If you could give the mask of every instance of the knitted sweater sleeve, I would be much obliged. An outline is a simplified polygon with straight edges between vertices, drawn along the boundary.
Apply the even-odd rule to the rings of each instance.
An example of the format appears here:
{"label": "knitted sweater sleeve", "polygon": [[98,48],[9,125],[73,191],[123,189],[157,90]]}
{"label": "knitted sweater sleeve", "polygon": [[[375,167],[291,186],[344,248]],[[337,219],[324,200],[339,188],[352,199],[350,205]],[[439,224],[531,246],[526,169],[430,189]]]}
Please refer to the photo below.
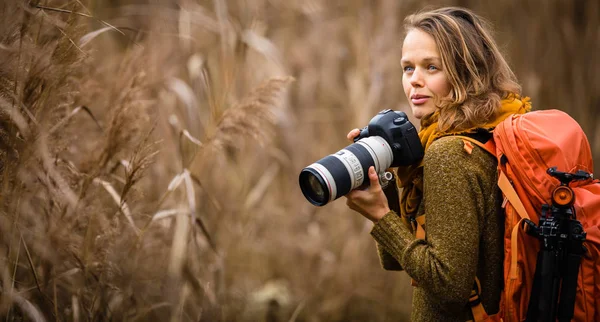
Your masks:
{"label": "knitted sweater sleeve", "polygon": [[479,220],[485,211],[485,200],[479,178],[486,175],[484,172],[485,166],[477,163],[483,159],[473,158],[465,151],[461,140],[456,138],[441,138],[428,149],[424,159],[424,211],[426,215],[426,240],[416,239],[395,212],[391,211],[375,224],[371,232],[378,245],[398,261],[401,266],[433,300],[437,300],[442,305],[463,305],[470,294],[477,268],[479,248]]}
{"label": "knitted sweater sleeve", "polygon": [[[397,260],[383,247],[377,243],[377,249],[381,265],[385,270],[391,270],[398,271],[403,270],[401,266]],[[396,213],[400,214],[399,195],[397,185],[393,182],[385,188],[383,190],[385,194],[388,201],[388,205],[390,209]]]}
{"label": "knitted sweater sleeve", "polygon": [[403,270],[402,266],[401,266],[396,258],[386,250],[383,246],[378,243],[377,244],[377,249],[381,265],[385,270],[399,271]]}

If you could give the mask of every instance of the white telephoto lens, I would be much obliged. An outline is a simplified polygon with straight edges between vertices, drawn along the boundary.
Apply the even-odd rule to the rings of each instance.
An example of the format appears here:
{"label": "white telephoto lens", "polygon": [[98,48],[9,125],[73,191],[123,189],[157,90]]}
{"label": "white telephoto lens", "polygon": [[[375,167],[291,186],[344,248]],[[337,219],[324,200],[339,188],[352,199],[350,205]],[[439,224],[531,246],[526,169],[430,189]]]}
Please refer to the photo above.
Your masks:
{"label": "white telephoto lens", "polygon": [[384,170],[390,167],[393,161],[393,152],[386,140],[381,137],[377,136],[371,136],[360,140],[356,143],[363,145],[367,149],[374,161],[375,165],[375,169],[377,173],[379,173]]}

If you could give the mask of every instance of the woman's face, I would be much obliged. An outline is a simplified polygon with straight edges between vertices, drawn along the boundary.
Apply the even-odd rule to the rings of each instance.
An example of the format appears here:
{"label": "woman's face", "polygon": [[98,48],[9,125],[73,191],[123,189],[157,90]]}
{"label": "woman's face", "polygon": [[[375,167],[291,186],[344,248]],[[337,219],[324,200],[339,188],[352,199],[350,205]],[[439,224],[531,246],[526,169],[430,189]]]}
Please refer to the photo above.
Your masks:
{"label": "woman's face", "polygon": [[401,64],[403,69],[403,88],[412,110],[414,116],[418,119],[435,111],[436,107],[435,102],[436,98],[446,97],[450,92],[451,86],[442,67],[441,57],[436,44],[432,36],[418,29],[412,29],[408,33],[403,43]]}

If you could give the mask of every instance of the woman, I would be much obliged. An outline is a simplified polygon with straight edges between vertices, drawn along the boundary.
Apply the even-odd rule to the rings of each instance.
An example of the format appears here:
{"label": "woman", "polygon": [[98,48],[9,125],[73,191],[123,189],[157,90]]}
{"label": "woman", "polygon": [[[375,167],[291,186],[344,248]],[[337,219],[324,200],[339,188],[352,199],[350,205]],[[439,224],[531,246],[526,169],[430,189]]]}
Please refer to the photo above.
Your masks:
{"label": "woman", "polygon": [[[356,190],[347,195],[347,205],[375,223],[371,233],[377,244],[384,269],[405,270],[417,285],[414,290],[412,321],[465,321],[474,319],[469,299],[474,289],[480,290],[479,297],[487,314],[492,315],[498,312],[503,279],[503,222],[500,191],[497,187],[497,162],[492,155],[454,135],[469,136],[483,142],[490,138],[489,131],[511,114],[524,113],[530,109],[527,99],[520,100],[520,86],[480,17],[468,10],[460,8],[444,8],[410,15],[405,21],[406,34],[402,49],[403,87],[414,117],[421,121],[419,135],[426,154],[420,164],[397,169],[398,186],[402,188],[399,210],[393,211],[378,181],[374,168],[369,169],[370,188],[366,190]],[[418,230],[424,231],[427,236],[418,239],[414,234]],[[347,134],[350,140],[360,132],[356,129]]]}

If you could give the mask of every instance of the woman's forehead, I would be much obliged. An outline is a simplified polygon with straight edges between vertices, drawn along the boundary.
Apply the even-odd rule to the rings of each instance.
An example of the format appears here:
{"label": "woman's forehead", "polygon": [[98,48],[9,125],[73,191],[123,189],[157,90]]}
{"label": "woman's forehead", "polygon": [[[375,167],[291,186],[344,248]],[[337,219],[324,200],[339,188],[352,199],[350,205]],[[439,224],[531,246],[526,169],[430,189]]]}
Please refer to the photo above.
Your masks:
{"label": "woman's forehead", "polygon": [[413,29],[408,32],[404,40],[402,48],[402,53],[403,59],[417,59],[421,60],[428,59],[439,59],[439,53],[437,46],[433,37],[425,32],[418,29]]}

